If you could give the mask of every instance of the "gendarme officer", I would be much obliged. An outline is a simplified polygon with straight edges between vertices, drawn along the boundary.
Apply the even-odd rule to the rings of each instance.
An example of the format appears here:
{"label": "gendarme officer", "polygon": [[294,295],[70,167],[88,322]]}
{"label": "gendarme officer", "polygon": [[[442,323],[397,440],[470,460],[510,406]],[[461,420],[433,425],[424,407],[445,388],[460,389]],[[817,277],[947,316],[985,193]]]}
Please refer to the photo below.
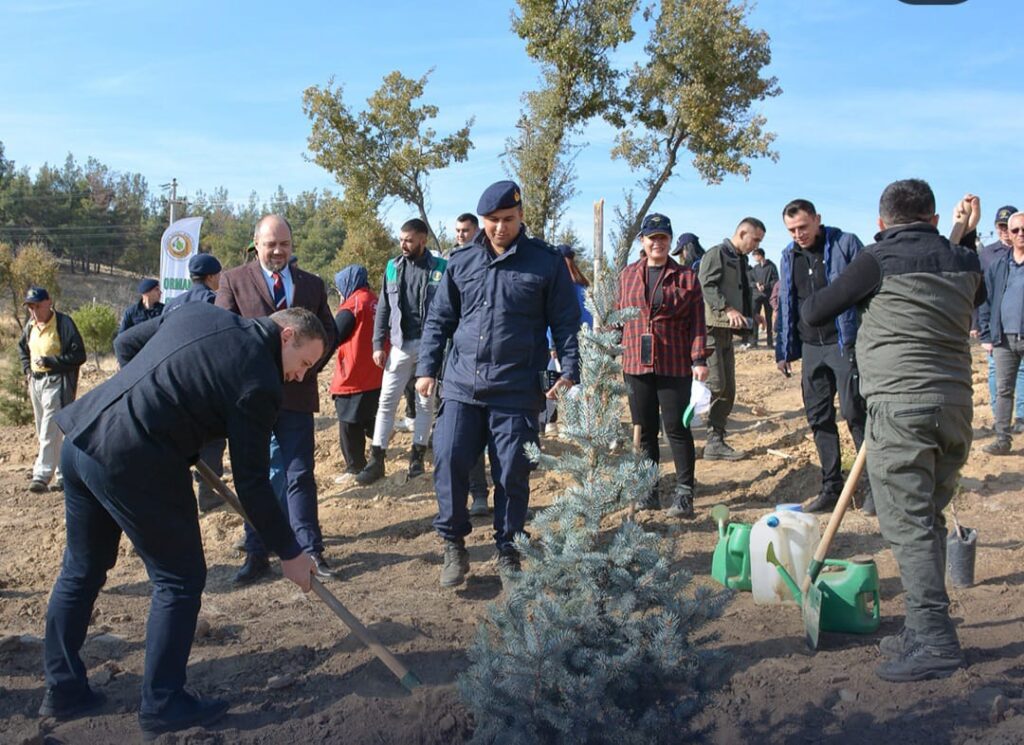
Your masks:
{"label": "gendarme officer", "polygon": [[188,264],[188,268],[192,285],[190,289],[170,300],[166,304],[163,312],[166,313],[186,303],[199,302],[214,304],[219,285],[222,268],[221,263],[211,254],[200,253],[191,257]]}
{"label": "gendarme officer", "polygon": [[[473,244],[453,251],[435,296],[421,337],[416,388],[424,397],[432,394],[447,342],[453,342],[446,363],[441,407],[434,434],[434,475],[439,511],[433,525],[445,542],[441,586],[455,586],[463,582],[470,563],[463,539],[471,530],[467,504],[470,471],[486,444],[496,484],[494,511],[494,535],[502,573],[519,569],[519,557],[511,542],[523,529],[528,508],[530,463],[523,446],[537,440],[537,417],[546,399],[578,382],[578,349],[576,335],[580,325],[580,306],[564,260],[554,248],[525,234],[520,188],[509,180],[490,185],[480,198],[477,211],[483,218],[484,228]],[[550,328],[564,375],[546,392],[542,384],[550,353],[545,332]]]}

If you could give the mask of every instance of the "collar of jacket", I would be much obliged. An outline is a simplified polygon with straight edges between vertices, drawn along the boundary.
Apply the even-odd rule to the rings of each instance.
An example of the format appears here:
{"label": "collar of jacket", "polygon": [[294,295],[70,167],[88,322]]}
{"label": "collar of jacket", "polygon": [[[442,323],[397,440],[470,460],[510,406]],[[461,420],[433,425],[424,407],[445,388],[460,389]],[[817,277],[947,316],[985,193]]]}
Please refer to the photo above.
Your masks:
{"label": "collar of jacket", "polygon": [[520,243],[527,239],[525,224],[521,226],[515,240],[512,245],[505,249],[505,251],[499,254],[494,250],[490,241],[486,234],[482,229],[478,235],[480,240],[480,244],[486,248],[489,254],[493,253],[495,256],[491,259],[491,263],[503,260],[507,256],[514,255]]}
{"label": "collar of jacket", "polygon": [[921,221],[917,222],[895,225],[878,232],[875,236],[875,241],[878,242],[892,238],[904,232],[912,232],[938,234],[938,229],[929,222]]}

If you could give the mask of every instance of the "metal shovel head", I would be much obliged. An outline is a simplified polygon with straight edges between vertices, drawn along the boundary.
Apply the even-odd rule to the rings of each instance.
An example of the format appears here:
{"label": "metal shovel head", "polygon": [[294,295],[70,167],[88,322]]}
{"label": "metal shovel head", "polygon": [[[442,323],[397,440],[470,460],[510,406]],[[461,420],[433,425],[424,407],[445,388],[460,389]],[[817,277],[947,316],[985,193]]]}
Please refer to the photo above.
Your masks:
{"label": "metal shovel head", "polygon": [[804,596],[802,604],[802,612],[805,631],[805,639],[809,649],[816,650],[819,640],[822,594],[817,584],[812,584]]}

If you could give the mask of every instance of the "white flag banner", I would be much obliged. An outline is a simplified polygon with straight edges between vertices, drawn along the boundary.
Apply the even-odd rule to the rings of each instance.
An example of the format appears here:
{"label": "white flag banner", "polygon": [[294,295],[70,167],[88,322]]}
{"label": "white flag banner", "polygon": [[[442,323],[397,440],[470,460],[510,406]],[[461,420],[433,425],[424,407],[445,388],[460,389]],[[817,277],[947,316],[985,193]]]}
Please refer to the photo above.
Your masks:
{"label": "white flag banner", "polygon": [[198,252],[200,230],[203,220],[202,216],[177,220],[166,229],[161,240],[160,283],[164,302],[175,297],[190,289],[191,283],[188,267],[189,260]]}

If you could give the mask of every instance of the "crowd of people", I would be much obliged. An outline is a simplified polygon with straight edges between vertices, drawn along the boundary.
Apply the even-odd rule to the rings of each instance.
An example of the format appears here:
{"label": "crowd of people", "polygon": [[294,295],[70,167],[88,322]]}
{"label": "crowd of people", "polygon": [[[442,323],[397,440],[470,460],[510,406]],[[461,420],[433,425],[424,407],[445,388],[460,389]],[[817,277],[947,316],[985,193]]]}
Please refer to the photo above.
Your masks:
{"label": "crowd of people", "polygon": [[[370,486],[384,477],[386,452],[410,383],[416,399],[407,477],[424,475],[429,447],[438,509],[433,525],[444,545],[440,586],[458,587],[471,569],[465,543],[473,516],[489,513],[485,453],[492,483],[493,535],[501,580],[513,582],[521,561],[512,541],[526,530],[532,466],[524,451],[553,420],[553,401],[580,381],[579,329],[593,321],[584,304],[586,281],[569,246],[553,247],[527,233],[518,184],[502,180],[484,190],[475,210],[456,219],[457,246],[445,257],[427,249],[429,227],[418,218],[401,225],[399,254],[388,262],[377,294],[364,266],[347,266],[333,278],[341,302],[332,314],[323,281],[295,265],[291,226],[279,215],[265,215],[254,228],[254,260],[225,272],[214,257],[200,253],[190,261],[193,289],[162,307],[152,279],[139,284],[140,301],[127,310],[115,346],[122,370],[75,403],[75,383],[86,352],[71,318],[54,310],[45,288],[32,288],[24,300],[32,315],[19,345],[36,415],[39,452],[29,489],[43,492],[62,478],[68,517],[65,556],[47,614],[44,715],[73,717],[102,705],[102,696],[89,688],[79,653],[94,600],[115,560],[121,531],[133,541],[154,583],[140,721],[147,736],[212,721],[224,713],[225,702],[195,698],[184,690],[186,664],[206,573],[189,470],[199,456],[220,474],[226,440],[236,488],[248,517],[239,585],[269,574],[269,551],[280,556],[285,576],[308,590],[311,574],[332,577],[317,512],[313,417],[319,406],[317,374],[328,365],[347,482]],[[952,242],[939,234],[934,196],[926,182],[913,179],[891,183],[881,195],[876,242],[866,248],[856,235],[825,225],[813,202],[798,198],[784,206],[780,219],[791,238],[777,269],[760,247],[768,229],[759,217],[742,217],[731,237],[706,250],[692,232],[675,238],[670,218],[657,212],[644,216],[639,232],[640,257],[620,273],[618,307],[640,310],[622,325],[621,357],[629,409],[642,452],[657,465],[663,432],[677,473],[667,517],[694,518],[696,447],[684,417],[695,380],[711,389],[704,459],[733,461],[751,457],[727,443],[728,421],[736,399],[736,347],[757,347],[763,328],[781,374],[788,377],[799,360],[803,403],[821,466],[821,489],[805,508],[817,512],[834,508],[843,483],[835,397],[857,448],[866,443],[869,485],[861,505],[893,547],[906,593],[906,626],[881,642],[880,678],[898,682],[949,675],[963,663],[944,585],[946,530],[943,516],[972,440],[971,335],[990,352],[996,439],[985,451],[999,456],[1012,452],[1012,434],[1022,431],[1024,334],[1024,214],[1009,206],[995,212],[999,243],[976,251],[979,199],[967,194],[953,215],[967,230]],[[661,509],[658,489],[638,499],[641,509]],[[200,487],[198,511],[213,509],[214,497]],[[133,484],[142,475],[157,490],[142,497]]]}

